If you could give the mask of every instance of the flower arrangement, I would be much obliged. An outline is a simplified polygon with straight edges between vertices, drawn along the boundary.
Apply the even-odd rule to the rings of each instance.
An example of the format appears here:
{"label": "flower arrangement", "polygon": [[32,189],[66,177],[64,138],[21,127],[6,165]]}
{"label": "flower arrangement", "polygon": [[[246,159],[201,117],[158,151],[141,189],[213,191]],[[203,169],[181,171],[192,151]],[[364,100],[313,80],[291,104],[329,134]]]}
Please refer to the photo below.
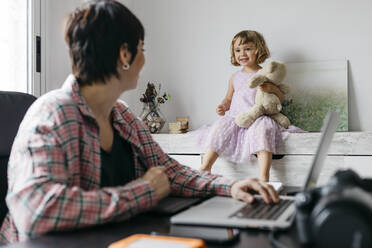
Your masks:
{"label": "flower arrangement", "polygon": [[157,95],[161,92],[161,84],[159,84],[157,92],[155,84],[148,82],[147,87],[145,92],[139,100],[144,103],[143,109],[140,117],[145,124],[146,124],[149,129],[151,133],[158,133],[163,127],[165,123],[165,118],[161,112],[160,113],[159,105],[164,103],[168,100],[170,100],[170,95],[165,91],[162,96]]}
{"label": "flower arrangement", "polygon": [[[148,81],[147,87],[145,92],[140,99],[141,102],[146,103],[152,103],[155,105],[161,104],[168,100],[170,100],[170,95],[166,92],[163,93],[163,96],[158,96],[158,93],[154,84],[149,82]],[[158,88],[160,93],[161,88],[161,84],[160,83]]]}

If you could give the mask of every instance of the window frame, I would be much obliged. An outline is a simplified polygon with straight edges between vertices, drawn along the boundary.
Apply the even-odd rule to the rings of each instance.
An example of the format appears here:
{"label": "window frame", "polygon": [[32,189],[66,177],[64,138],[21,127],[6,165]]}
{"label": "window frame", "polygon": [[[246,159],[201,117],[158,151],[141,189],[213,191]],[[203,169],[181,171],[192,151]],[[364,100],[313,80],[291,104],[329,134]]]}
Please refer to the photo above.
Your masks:
{"label": "window frame", "polygon": [[[45,75],[45,42],[43,38],[45,33],[45,28],[42,24],[45,19],[45,4],[45,0],[28,0],[28,78],[28,83],[27,88],[29,93],[37,97],[40,96],[46,92]],[[37,71],[37,62],[38,58],[40,61],[40,72]],[[37,45],[38,47],[37,40],[39,36],[40,42],[39,50],[38,52]]]}

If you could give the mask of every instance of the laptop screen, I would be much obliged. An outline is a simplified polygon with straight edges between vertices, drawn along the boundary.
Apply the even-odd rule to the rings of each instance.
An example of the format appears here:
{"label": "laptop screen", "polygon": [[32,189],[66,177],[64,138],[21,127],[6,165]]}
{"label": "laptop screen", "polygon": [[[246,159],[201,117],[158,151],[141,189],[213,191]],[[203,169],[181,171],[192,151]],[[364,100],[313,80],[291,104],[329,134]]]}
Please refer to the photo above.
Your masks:
{"label": "laptop screen", "polygon": [[321,138],[319,142],[315,156],[314,156],[310,170],[304,187],[305,190],[315,188],[322,168],[329,148],[334,134],[337,128],[339,122],[340,116],[338,112],[329,112],[324,120],[322,131]]}

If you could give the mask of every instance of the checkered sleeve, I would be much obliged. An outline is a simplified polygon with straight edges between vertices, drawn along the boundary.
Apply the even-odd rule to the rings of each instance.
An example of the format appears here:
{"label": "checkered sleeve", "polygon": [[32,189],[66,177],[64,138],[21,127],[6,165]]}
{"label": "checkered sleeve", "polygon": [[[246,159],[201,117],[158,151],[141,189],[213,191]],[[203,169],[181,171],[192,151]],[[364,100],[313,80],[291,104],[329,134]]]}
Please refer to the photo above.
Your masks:
{"label": "checkered sleeve", "polygon": [[65,151],[56,139],[58,135],[49,130],[40,130],[28,137],[28,142],[16,140],[12,152],[9,163],[9,189],[7,197],[7,203],[19,235],[19,240],[25,240],[50,231],[79,228],[128,218],[143,210],[155,205],[158,201],[153,188],[149,183],[141,179],[137,179],[123,186],[84,190],[77,186],[70,186],[72,178],[68,169],[70,157],[66,155]]}
{"label": "checkered sleeve", "polygon": [[178,162],[167,155],[154,140],[152,143],[154,153],[157,154],[158,162],[160,165],[164,165],[166,168],[166,173],[170,181],[172,192],[172,194],[178,195],[189,196],[195,196],[218,195],[231,196],[231,187],[234,181],[228,179],[223,177],[206,172],[201,173],[186,166],[182,165]]}

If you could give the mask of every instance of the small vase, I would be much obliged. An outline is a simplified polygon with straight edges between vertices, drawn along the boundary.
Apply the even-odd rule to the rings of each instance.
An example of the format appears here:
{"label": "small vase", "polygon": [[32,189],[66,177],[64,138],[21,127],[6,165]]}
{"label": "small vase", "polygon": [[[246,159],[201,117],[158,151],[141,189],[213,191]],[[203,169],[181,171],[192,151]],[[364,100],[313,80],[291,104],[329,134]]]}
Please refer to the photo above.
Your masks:
{"label": "small vase", "polygon": [[161,112],[158,104],[155,104],[151,102],[152,103],[144,103],[142,112],[139,117],[145,124],[149,129],[151,133],[159,133],[160,131],[163,127],[166,121],[165,117],[164,116]]}

